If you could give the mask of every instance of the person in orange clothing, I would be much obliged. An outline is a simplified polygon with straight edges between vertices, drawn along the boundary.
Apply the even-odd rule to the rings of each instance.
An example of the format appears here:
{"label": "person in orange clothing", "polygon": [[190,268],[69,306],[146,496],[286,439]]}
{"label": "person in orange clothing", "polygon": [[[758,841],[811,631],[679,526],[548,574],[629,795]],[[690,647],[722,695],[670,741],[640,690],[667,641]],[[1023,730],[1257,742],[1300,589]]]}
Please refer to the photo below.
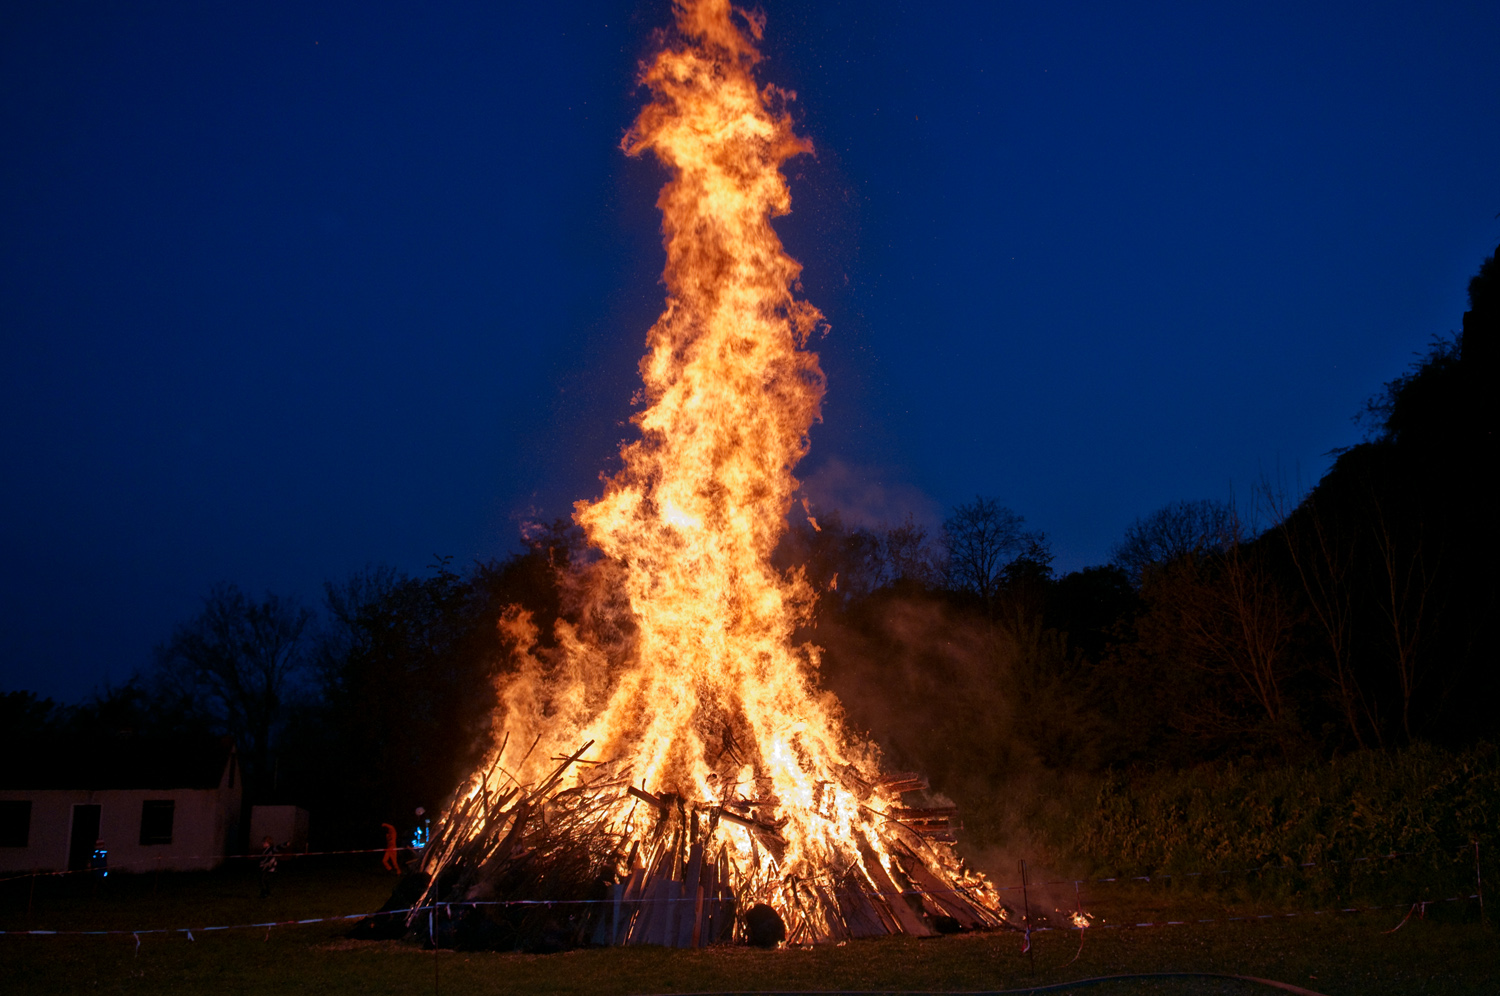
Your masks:
{"label": "person in orange clothing", "polygon": [[396,828],[388,823],[382,823],[386,836],[385,850],[382,861],[383,867],[399,874],[401,870],[398,858],[398,850],[397,846],[398,836]]}

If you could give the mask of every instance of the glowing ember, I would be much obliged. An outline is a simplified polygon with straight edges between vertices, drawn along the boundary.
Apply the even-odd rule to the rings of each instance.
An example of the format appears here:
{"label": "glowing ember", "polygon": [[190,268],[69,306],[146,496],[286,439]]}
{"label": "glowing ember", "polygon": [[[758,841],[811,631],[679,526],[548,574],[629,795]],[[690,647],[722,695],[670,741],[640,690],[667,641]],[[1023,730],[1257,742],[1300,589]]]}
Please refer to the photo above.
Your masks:
{"label": "glowing ember", "polygon": [[[999,923],[998,900],[981,878],[963,871],[948,847],[952,809],[901,809],[901,791],[926,787],[917,777],[882,778],[874,749],[844,734],[838,702],[816,688],[817,649],[791,639],[815,598],[800,574],[782,575],[770,563],[798,485],[791,470],[805,453],[825,388],[816,355],[804,348],[822,315],[792,294],[801,267],[784,250],[769,220],[791,209],[782,163],[811,147],[795,135],[785,106],[795,95],[754,80],[762,20],[740,13],[744,31],[735,25],[728,0],[679,0],[676,35],[642,72],[653,96],[622,143],[628,155],[655,154],[672,175],[657,200],[664,217],[666,309],[648,336],[638,440],[622,449],[623,468],[608,481],[601,499],[578,503],[575,518],[603,557],[578,583],[584,594],[577,623],[558,622],[555,650],[541,651],[529,616],[517,609],[501,621],[523,662],[502,688],[500,726],[507,735],[446,817],[429,871],[464,841],[501,829],[458,815],[477,798],[532,792],[585,743],[588,753],[548,788],[573,787],[606,800],[601,832],[620,843],[621,880],[631,874],[625,847],[653,840],[670,811],[692,815],[691,836],[701,855],[719,855],[718,881],[732,884],[741,910],[766,901],[785,917],[793,940],[839,937],[840,891],[922,896],[929,918],[948,917],[959,893],[982,905],[979,922]],[[882,932],[926,932],[929,921],[892,896]],[[652,874],[646,848],[636,847],[636,878]]]}

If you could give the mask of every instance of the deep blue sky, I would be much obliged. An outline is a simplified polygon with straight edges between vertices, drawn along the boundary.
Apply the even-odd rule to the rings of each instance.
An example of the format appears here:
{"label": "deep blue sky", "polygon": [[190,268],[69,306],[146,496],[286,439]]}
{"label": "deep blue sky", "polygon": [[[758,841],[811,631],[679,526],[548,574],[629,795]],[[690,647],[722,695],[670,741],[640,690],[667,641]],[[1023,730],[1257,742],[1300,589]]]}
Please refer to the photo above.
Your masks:
{"label": "deep blue sky", "polygon": [[[0,685],[72,699],[149,663],[151,650],[218,580],[316,598],[322,582],[376,561],[419,572],[439,552],[461,563],[508,553],[523,519],[555,517],[593,493],[626,426],[637,357],[661,299],[655,165],[625,159],[616,146],[639,104],[634,69],[669,10],[660,0],[558,5],[192,3],[15,3],[0,8],[0,539]],[[1350,416],[1428,342],[1459,327],[1466,280],[1500,240],[1500,6],[1494,3],[964,4],[769,0],[764,78],[798,90],[801,126],[820,154],[794,164],[794,213],[778,225],[834,331],[819,343],[830,393],[805,471],[815,496],[868,519],[941,512],[978,492],[998,497],[1051,536],[1062,569],[1103,561],[1129,520],[1174,499],[1242,495],[1263,470],[1317,479],[1332,448],[1359,440]]]}

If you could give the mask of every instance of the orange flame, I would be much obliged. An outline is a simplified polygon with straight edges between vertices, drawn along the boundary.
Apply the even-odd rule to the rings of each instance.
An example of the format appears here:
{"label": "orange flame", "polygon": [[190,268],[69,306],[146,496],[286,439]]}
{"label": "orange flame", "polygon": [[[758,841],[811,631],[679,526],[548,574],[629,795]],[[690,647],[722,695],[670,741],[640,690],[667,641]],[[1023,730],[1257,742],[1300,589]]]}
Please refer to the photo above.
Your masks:
{"label": "orange flame", "polygon": [[[777,826],[786,845],[762,880],[809,879],[889,856],[880,838],[902,786],[881,788],[876,750],[845,735],[837,701],[816,688],[817,649],[792,639],[816,597],[799,573],[784,575],[770,564],[798,484],[791,471],[807,450],[809,429],[818,418],[825,382],[815,354],[804,347],[823,316],[793,293],[801,266],[787,254],[770,222],[791,209],[783,162],[812,148],[796,135],[786,107],[795,95],[755,80],[762,20],[731,9],[727,0],[678,0],[677,34],[641,72],[652,97],[621,144],[629,155],[653,154],[671,173],[659,197],[666,253],[667,307],[650,332],[642,366],[644,408],[635,418],[641,437],[622,449],[623,464],[596,501],[577,503],[575,519],[605,557],[594,583],[627,603],[624,627],[558,622],[556,652],[542,653],[529,616],[514,610],[501,623],[523,656],[523,668],[503,686],[501,726],[532,751],[503,778],[528,784],[588,740],[595,758],[623,760],[642,789],[751,813],[759,826]],[[764,862],[749,830],[730,820],[721,831],[749,868]],[[627,835],[644,831],[647,818],[622,804],[616,829]]]}

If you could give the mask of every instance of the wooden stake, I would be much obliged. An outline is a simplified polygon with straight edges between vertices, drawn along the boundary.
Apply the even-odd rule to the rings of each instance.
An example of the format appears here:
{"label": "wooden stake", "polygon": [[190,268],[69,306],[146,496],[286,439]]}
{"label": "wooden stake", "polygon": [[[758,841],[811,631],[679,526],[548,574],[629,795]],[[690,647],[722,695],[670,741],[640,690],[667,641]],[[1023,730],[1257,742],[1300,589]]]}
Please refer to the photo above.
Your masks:
{"label": "wooden stake", "polygon": [[1476,838],[1473,842],[1475,860],[1476,884],[1481,914],[1481,923],[1483,926],[1486,922],[1482,885],[1482,878],[1480,864],[1479,842]]}
{"label": "wooden stake", "polygon": [[1026,862],[1023,858],[1019,863],[1022,882],[1026,949],[1030,963],[1031,973],[1035,973],[1034,954],[1031,938],[1032,926],[1032,921],[1029,909],[1028,879]]}

